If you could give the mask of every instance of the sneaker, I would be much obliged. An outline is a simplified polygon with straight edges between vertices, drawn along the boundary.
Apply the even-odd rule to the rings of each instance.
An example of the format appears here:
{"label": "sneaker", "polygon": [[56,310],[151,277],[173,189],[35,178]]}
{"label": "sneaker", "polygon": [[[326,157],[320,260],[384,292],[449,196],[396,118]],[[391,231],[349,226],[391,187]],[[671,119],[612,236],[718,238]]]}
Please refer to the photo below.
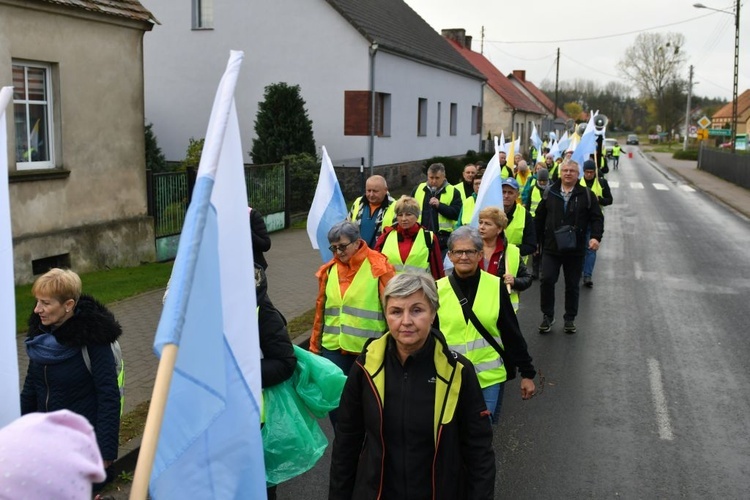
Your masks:
{"label": "sneaker", "polygon": [[583,276],[583,285],[589,288],[592,288],[593,286],[593,282],[590,276]]}
{"label": "sneaker", "polygon": [[568,334],[572,334],[576,333],[577,330],[575,324],[572,320],[566,320],[564,323],[564,332]]}
{"label": "sneaker", "polygon": [[544,315],[543,320],[539,326],[539,332],[542,333],[548,333],[551,329],[551,327],[554,323],[554,318]]}

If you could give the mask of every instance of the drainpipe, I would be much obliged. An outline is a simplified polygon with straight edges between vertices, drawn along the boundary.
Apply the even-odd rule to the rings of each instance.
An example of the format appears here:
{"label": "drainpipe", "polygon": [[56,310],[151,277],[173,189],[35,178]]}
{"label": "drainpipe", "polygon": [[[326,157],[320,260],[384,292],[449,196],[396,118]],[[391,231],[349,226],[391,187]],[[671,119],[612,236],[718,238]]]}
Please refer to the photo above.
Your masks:
{"label": "drainpipe", "polygon": [[370,170],[370,175],[373,175],[374,161],[375,120],[375,58],[378,48],[378,43],[374,40],[369,47],[370,63],[370,84],[371,104],[370,125],[370,129],[368,149],[368,155]]}

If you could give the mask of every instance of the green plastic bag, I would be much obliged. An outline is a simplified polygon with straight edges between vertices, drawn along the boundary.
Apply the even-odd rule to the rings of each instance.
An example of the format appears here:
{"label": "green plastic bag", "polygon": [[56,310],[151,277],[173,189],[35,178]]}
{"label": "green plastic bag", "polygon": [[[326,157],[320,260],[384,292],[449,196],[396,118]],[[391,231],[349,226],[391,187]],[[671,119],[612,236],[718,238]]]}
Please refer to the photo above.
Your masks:
{"label": "green plastic bag", "polygon": [[327,439],[316,419],[324,417],[329,411],[338,407],[346,377],[340,369],[330,361],[294,346],[297,363],[294,375],[283,383],[264,389],[265,423],[261,431],[263,440],[266,480],[269,485],[279,484],[311,469],[323,454],[328,443]]}

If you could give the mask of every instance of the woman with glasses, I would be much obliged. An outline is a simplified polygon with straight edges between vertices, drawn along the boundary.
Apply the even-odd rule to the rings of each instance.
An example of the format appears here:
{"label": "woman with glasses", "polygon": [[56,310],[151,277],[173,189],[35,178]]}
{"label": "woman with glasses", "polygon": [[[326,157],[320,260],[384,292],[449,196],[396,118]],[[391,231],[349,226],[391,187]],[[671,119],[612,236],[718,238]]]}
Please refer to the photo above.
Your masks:
{"label": "woman with glasses", "polygon": [[508,289],[514,312],[518,313],[519,303],[519,293],[529,288],[532,283],[531,274],[521,259],[518,246],[508,243],[504,231],[508,223],[507,215],[497,207],[486,207],[479,212],[478,223],[478,231],[483,241],[483,253],[478,265],[481,269],[500,278]]}
{"label": "woman with glasses", "polygon": [[395,204],[396,224],[385,229],[375,245],[375,250],[379,251],[385,255],[398,273],[406,271],[428,271],[436,281],[444,276],[441,253],[438,239],[434,233],[424,228],[417,223],[420,211],[419,203],[414,198],[403,195]]}
{"label": "woman with glasses", "polygon": [[[317,296],[315,317],[310,342],[310,351],[321,355],[335,363],[346,375],[368,339],[380,337],[387,329],[380,298],[380,294],[389,280],[395,275],[395,270],[384,255],[369,248],[361,238],[358,226],[350,221],[343,221],[334,225],[329,231],[327,237],[334,256],[332,260],[320,267],[316,274],[319,281],[319,291]],[[330,412],[331,420],[335,426],[335,412]]]}
{"label": "woman with glasses", "polygon": [[523,399],[530,399],[536,390],[533,380],[536,374],[525,340],[522,334],[505,284],[500,278],[480,269],[478,264],[482,258],[484,243],[478,231],[468,226],[462,226],[454,231],[448,239],[448,256],[454,266],[453,273],[437,282],[439,305],[435,326],[444,334],[450,348],[466,356],[474,365],[487,407],[495,425],[499,419],[505,380],[515,378],[516,368],[521,372],[521,395]]}

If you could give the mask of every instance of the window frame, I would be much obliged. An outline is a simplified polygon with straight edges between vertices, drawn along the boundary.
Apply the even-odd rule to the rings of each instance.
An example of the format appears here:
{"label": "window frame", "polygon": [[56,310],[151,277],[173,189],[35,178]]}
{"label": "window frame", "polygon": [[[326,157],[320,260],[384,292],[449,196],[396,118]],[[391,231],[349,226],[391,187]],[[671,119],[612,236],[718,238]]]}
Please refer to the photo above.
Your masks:
{"label": "window frame", "polygon": [[192,0],[192,30],[214,30],[214,0]]}
{"label": "window frame", "polygon": [[450,103],[450,136],[458,136],[458,107],[457,103]]}
{"label": "window frame", "polygon": [[427,136],[428,102],[428,98],[418,98],[418,109],[417,132],[417,137],[423,137]]}
{"label": "window frame", "polygon": [[[29,114],[29,105],[42,105],[46,107],[46,133],[45,137],[47,144],[48,160],[38,161],[19,161],[16,156],[15,170],[40,170],[56,168],[55,151],[54,90],[52,84],[52,64],[37,61],[19,60],[14,59],[11,64],[12,68],[17,66],[24,68],[24,85],[26,93],[23,99],[16,99],[14,90],[13,107],[15,142],[14,147],[17,151],[18,141],[25,138],[19,138],[16,133],[15,120],[15,111],[16,105],[21,104],[25,106],[25,120],[27,127],[25,140],[30,143],[32,132],[31,118]],[[29,99],[28,72],[28,68],[40,69],[44,70],[44,91],[46,99],[42,101]]]}

